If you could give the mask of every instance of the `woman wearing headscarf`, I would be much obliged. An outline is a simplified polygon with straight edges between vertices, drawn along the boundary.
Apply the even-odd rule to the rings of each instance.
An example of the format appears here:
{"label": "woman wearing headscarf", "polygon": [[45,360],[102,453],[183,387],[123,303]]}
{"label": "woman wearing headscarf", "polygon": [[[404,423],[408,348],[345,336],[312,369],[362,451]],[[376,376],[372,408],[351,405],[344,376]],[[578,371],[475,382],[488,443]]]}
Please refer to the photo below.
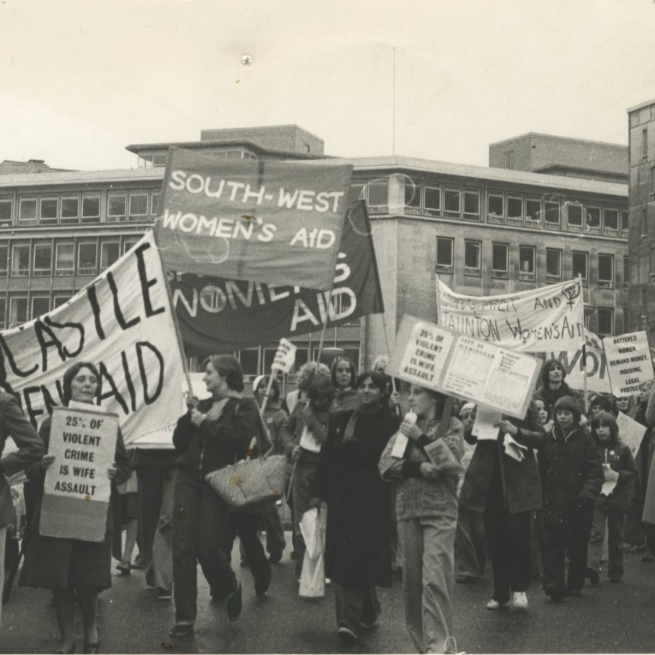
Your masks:
{"label": "woman wearing headscarf", "polygon": [[326,443],[322,449],[312,489],[314,495],[313,506],[320,506],[319,499],[328,505],[325,556],[325,574],[335,585],[336,612],[339,637],[346,642],[354,643],[358,640],[361,630],[375,626],[381,609],[375,587],[390,587],[392,580],[390,541],[391,533],[390,488],[381,480],[378,470],[379,459],[388,441],[398,428],[400,420],[397,414],[389,412],[386,394],[386,380],[384,375],[371,371],[360,374],[355,383],[358,394],[358,406],[354,409],[334,415],[331,420]]}
{"label": "woman wearing headscarf", "polygon": [[[29,468],[26,472],[29,479],[40,493],[27,539],[26,557],[20,581],[21,585],[51,589],[54,597],[55,609],[61,637],[58,653],[74,653],[76,648],[74,622],[75,602],[80,604],[84,633],[84,653],[97,653],[99,648],[97,616],[97,601],[99,592],[111,587],[111,566],[112,532],[120,529],[120,525],[115,525],[115,516],[120,514],[120,500],[117,487],[128,480],[131,472],[130,463],[120,429],[117,438],[114,460],[107,469],[106,475],[111,479],[110,507],[107,516],[105,540],[98,542],[83,541],[78,539],[49,537],[40,534],[39,527],[46,471],[56,461],[55,454],[46,454],[41,461]],[[93,405],[97,399],[100,376],[94,364],[79,362],[67,369],[63,379],[63,399],[66,406],[72,401]],[[51,419],[47,418],[42,424],[39,432],[47,449],[50,441]]]}
{"label": "woman wearing headscarf", "polygon": [[270,583],[270,566],[257,533],[259,517],[257,513],[233,510],[222,500],[205,479],[207,474],[246,458],[251,440],[258,433],[259,419],[255,400],[241,396],[244,386],[242,368],[237,359],[230,355],[211,356],[206,362],[204,381],[212,397],[198,402],[195,398],[189,398],[187,413],[179,419],[172,439],[178,455],[177,465],[179,470],[175,486],[173,537],[173,569],[176,622],[169,632],[174,638],[193,634],[197,613],[197,579],[196,566],[199,561],[214,598],[227,596],[226,609],[229,620],[237,620],[242,608],[241,584],[230,565],[231,534],[236,531],[245,549],[254,578],[256,596],[264,596]]}
{"label": "woman wearing headscarf", "polygon": [[437,467],[430,459],[425,449],[441,439],[455,462],[460,462],[464,452],[463,425],[456,417],[443,417],[446,398],[443,394],[412,384],[408,403],[419,419],[415,424],[405,418],[399,431],[408,438],[407,446],[396,449],[398,433],[388,443],[380,460],[379,469],[383,479],[396,483],[396,515],[403,566],[403,591],[407,629],[418,652],[446,653],[453,647],[452,590],[454,579],[454,544],[458,509],[457,486],[461,467]]}

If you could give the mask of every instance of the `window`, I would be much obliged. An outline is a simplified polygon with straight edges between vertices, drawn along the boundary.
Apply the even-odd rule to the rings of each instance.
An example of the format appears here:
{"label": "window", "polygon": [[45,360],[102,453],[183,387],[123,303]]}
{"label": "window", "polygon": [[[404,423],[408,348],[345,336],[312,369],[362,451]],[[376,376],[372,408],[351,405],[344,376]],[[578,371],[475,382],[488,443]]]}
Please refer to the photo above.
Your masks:
{"label": "window", "polygon": [[8,245],[0,245],[0,277],[7,277],[8,273],[8,259],[9,249]]}
{"label": "window", "polygon": [[414,183],[411,179],[405,178],[405,207],[413,211],[413,213],[420,211],[421,203],[421,189],[420,184]]}
{"label": "window", "polygon": [[130,219],[135,218],[135,220],[143,220],[143,217],[146,217],[148,213],[148,193],[134,193],[130,195],[130,211],[129,209]]}
{"label": "window", "polygon": [[607,209],[607,207],[604,211],[604,227],[607,229],[618,230],[618,210],[614,209]]}
{"label": "window", "polygon": [[507,216],[509,219],[522,220],[523,214],[523,205],[522,198],[518,197],[508,196],[507,201]]}
{"label": "window", "polygon": [[58,214],[58,197],[42,197],[40,205],[40,218],[39,220],[40,224],[53,224],[57,222]]}
{"label": "window", "polygon": [[628,334],[630,326],[629,319],[629,309],[628,307],[624,307],[623,312],[623,332]]}
{"label": "window", "polygon": [[494,243],[492,247],[492,271],[496,276],[501,275],[508,275],[508,244],[498,244]]}
{"label": "window", "polygon": [[10,327],[24,323],[28,320],[27,316],[28,308],[28,301],[27,297],[10,297],[9,324]]}
{"label": "window", "polygon": [[582,280],[586,283],[588,276],[588,257],[587,253],[573,251],[572,256],[572,273],[574,278],[581,276]]}
{"label": "window", "polygon": [[628,230],[629,226],[629,211],[627,210],[622,210],[621,215],[621,229],[624,230]]}
{"label": "window", "polygon": [[254,349],[241,350],[239,353],[239,360],[245,375],[257,375],[259,372],[259,347]]}
{"label": "window", "polygon": [[641,292],[641,317],[643,318],[647,317],[648,302],[647,291],[647,286],[643,286]]}
{"label": "window", "polygon": [[628,288],[628,286],[630,281],[629,272],[630,274],[629,262],[629,258],[628,256],[624,256],[623,261],[624,259],[624,288]]}
{"label": "window", "polygon": [[582,206],[578,204],[569,204],[567,209],[568,211],[568,224],[574,226],[582,227]]}
{"label": "window", "polygon": [[641,237],[647,237],[648,232],[647,215],[647,206],[643,206],[641,214]]}
{"label": "window", "polygon": [[598,265],[599,269],[598,276],[598,283],[599,287],[609,288],[613,288],[614,284],[614,259],[613,255],[605,254],[598,254]]}
{"label": "window", "polygon": [[153,166],[157,167],[161,167],[166,166],[167,160],[167,154],[155,154],[156,155],[153,155],[152,163],[153,161]]}
{"label": "window", "polygon": [[479,192],[475,191],[464,191],[464,214],[472,216],[479,216],[480,212],[480,196]]}
{"label": "window", "polygon": [[30,268],[30,246],[26,244],[15,244],[12,248],[12,258],[11,273],[12,277],[28,277]]}
{"label": "window", "polygon": [[36,244],[34,247],[33,272],[35,276],[46,276],[50,275],[52,266],[52,246],[49,242],[45,244]]}
{"label": "window", "polygon": [[50,310],[50,300],[48,296],[33,296],[31,300],[31,320],[35,319],[43,315],[48,313]]}
{"label": "window", "polygon": [[491,193],[488,197],[488,216],[504,217],[504,197],[501,195],[491,195]]}
{"label": "window", "polygon": [[540,200],[532,199],[526,199],[526,219],[533,221],[540,221],[541,208],[541,204]]}
{"label": "window", "polygon": [[439,214],[441,210],[441,192],[440,188],[430,187],[424,187],[424,209],[426,214]]}
{"label": "window", "polygon": [[[366,197],[363,195],[364,187],[364,183],[354,183],[350,185],[347,200],[347,205],[349,206],[353,204],[359,200]],[[154,201],[155,195],[157,195],[157,203],[159,203],[159,199],[160,193],[153,193],[152,214],[157,215],[154,208]]]}
{"label": "window", "polygon": [[35,222],[37,213],[37,202],[36,198],[20,198],[19,215],[19,221],[28,222]]}
{"label": "window", "polygon": [[527,246],[519,246],[519,252],[520,274],[534,276],[535,270],[535,248]]}
{"label": "window", "polygon": [[613,334],[613,308],[605,308],[599,307],[597,311],[598,315],[598,336],[609,336]]}
{"label": "window", "polygon": [[93,243],[80,243],[78,247],[78,268],[77,273],[80,275],[95,275],[97,271],[97,245],[94,241]]}
{"label": "window", "polygon": [[82,222],[98,222],[100,217],[100,196],[95,195],[93,196],[83,196],[82,201]]}
{"label": "window", "polygon": [[479,275],[481,266],[480,261],[481,243],[477,241],[465,241],[465,251],[464,264],[466,273],[473,273]]}
{"label": "window", "polygon": [[600,227],[600,207],[587,207],[586,210],[587,222],[587,226],[595,228]]}
{"label": "window", "polygon": [[161,192],[152,192],[151,197],[151,215],[156,217],[159,216],[160,210],[159,206],[160,204],[160,200]]}
{"label": "window", "polygon": [[512,151],[506,151],[504,154],[504,168],[507,169],[512,169],[514,166],[514,152]]}
{"label": "window", "polygon": [[5,223],[10,223],[12,219],[13,200],[10,198],[0,198],[0,224]]}
{"label": "window", "polygon": [[553,249],[546,249],[546,274],[547,278],[560,281],[561,277],[561,262],[562,254],[561,250]]}
{"label": "window", "polygon": [[69,294],[70,295],[55,295],[53,298],[53,309],[55,309],[65,304],[73,296]]}
{"label": "window", "polygon": [[74,244],[70,243],[65,244],[57,244],[56,248],[55,269],[55,275],[59,276],[68,275],[74,275]]}
{"label": "window", "polygon": [[646,160],[648,156],[648,130],[647,126],[642,129],[642,160]]}
{"label": "window", "polygon": [[0,330],[7,328],[6,321],[6,301],[4,297],[0,297]]}
{"label": "window", "polygon": [[377,181],[371,182],[368,186],[368,206],[373,209],[379,212],[388,209],[388,182],[386,181]]}
{"label": "window", "polygon": [[123,241],[123,254],[124,254],[130,250],[134,245],[140,241],[140,237],[126,237]]}
{"label": "window", "polygon": [[460,191],[455,189],[445,189],[445,196],[444,200],[446,213],[460,215]]}
{"label": "window", "polygon": [[116,242],[101,243],[101,272],[107,269],[120,258],[120,244]]}
{"label": "window", "polygon": [[79,218],[79,196],[63,196],[61,200],[61,223],[69,223],[78,222]]}
{"label": "window", "polygon": [[116,194],[109,194],[107,202],[107,212],[108,222],[115,222],[124,220],[126,215],[127,201],[127,196],[123,194],[118,195]]}
{"label": "window", "polygon": [[560,206],[559,202],[545,202],[545,223],[558,224],[560,223]]}
{"label": "window", "polygon": [[453,267],[453,239],[437,237],[437,267]]}

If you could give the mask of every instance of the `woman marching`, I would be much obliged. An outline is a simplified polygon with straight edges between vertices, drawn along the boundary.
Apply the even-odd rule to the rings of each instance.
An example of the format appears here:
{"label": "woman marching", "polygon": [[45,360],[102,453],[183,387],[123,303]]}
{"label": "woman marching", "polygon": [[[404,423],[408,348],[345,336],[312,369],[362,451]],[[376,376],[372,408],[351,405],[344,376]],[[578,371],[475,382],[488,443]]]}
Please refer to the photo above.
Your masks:
{"label": "woman marching", "polygon": [[253,399],[240,397],[244,387],[242,368],[237,359],[230,355],[212,356],[206,360],[204,382],[212,397],[199,402],[194,398],[189,398],[189,412],[179,419],[173,437],[173,443],[179,455],[177,462],[179,470],[175,487],[173,538],[173,569],[176,622],[169,632],[172,637],[182,637],[193,633],[197,614],[197,583],[196,562],[200,563],[214,598],[227,597],[226,609],[229,620],[237,620],[242,608],[241,584],[230,565],[231,534],[236,531],[244,547],[254,577],[256,596],[264,596],[270,583],[270,566],[257,533],[259,514],[231,510],[204,479],[207,474],[246,458],[250,442],[258,430],[258,409]]}
{"label": "woman marching", "polygon": [[320,500],[328,504],[325,556],[325,575],[335,583],[336,612],[339,638],[352,644],[359,639],[360,630],[376,626],[380,605],[376,591],[377,586],[388,587],[392,584],[391,539],[390,487],[381,480],[378,470],[379,459],[388,441],[398,428],[401,419],[396,414],[389,412],[386,394],[387,381],[384,375],[372,371],[361,374],[356,381],[359,403],[356,409],[339,413],[331,418],[326,444],[322,449],[313,484],[313,506],[320,507]]}
{"label": "woman marching", "polygon": [[457,418],[442,418],[446,399],[444,395],[412,384],[408,403],[418,418],[417,424],[405,419],[399,429],[410,440],[402,453],[395,451],[398,434],[389,441],[380,460],[379,469],[383,479],[397,482],[396,510],[403,565],[403,591],[407,629],[419,653],[444,653],[451,649],[453,623],[451,600],[454,577],[454,545],[458,506],[457,493],[458,477],[461,467],[440,469],[432,463],[424,448],[441,439],[456,461],[460,461],[464,452],[463,425]]}
{"label": "woman marching", "polygon": [[350,359],[343,357],[339,357],[334,363],[332,367],[331,380],[335,390],[335,393],[330,410],[331,412],[352,410],[358,406],[359,400],[357,389],[355,387],[357,374],[355,365]]}
{"label": "woman marching", "polygon": [[[119,430],[117,440],[114,461],[106,471],[111,481],[111,496],[104,541],[98,543],[73,539],[42,536],[38,531],[46,470],[55,462],[55,455],[46,454],[40,463],[34,465],[26,471],[28,478],[40,491],[28,539],[25,562],[20,581],[20,585],[52,589],[61,639],[57,653],[74,653],[76,648],[74,625],[75,601],[79,604],[82,616],[84,635],[84,653],[97,653],[99,648],[97,617],[97,601],[99,592],[111,587],[111,538],[113,530],[120,530],[120,525],[114,525],[113,517],[120,501],[116,487],[130,478],[130,464],[122,436]],[[64,404],[68,405],[71,400],[92,405],[96,399],[99,385],[99,374],[94,365],[82,361],[67,369],[63,379]],[[39,431],[47,449],[50,437],[51,419],[47,417]]]}

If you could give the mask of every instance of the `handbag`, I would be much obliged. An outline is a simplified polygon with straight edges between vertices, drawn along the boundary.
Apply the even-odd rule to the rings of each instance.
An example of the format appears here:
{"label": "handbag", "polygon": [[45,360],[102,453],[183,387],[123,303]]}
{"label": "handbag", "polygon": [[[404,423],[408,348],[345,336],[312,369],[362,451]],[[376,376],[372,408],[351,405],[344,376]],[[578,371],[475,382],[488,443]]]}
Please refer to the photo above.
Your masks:
{"label": "handbag", "polygon": [[235,509],[247,509],[283,498],[288,476],[286,455],[274,455],[268,456],[262,455],[252,458],[251,453],[256,452],[255,446],[257,446],[260,454],[263,450],[262,445],[270,442],[266,428],[258,412],[258,429],[257,434],[253,439],[246,459],[207,474],[205,479],[216,493],[228,504]]}

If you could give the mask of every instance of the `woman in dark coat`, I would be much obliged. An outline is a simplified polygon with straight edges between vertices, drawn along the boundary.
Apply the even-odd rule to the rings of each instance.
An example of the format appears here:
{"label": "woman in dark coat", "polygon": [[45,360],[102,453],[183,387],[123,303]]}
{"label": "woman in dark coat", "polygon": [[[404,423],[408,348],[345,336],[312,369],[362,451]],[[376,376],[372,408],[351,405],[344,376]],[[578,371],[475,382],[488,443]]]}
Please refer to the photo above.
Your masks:
{"label": "woman in dark coat", "polygon": [[518,461],[506,454],[505,443],[508,435],[523,446],[525,437],[535,437],[540,434],[545,438],[545,434],[529,418],[525,421],[501,420],[497,426],[499,430],[497,439],[479,441],[472,433],[472,425],[465,430],[465,439],[470,443],[478,443],[465,477],[460,496],[460,504],[471,511],[482,512],[494,577],[494,593],[487,605],[488,610],[499,610],[512,599],[514,607],[525,610],[528,603],[526,594],[531,578],[531,556],[530,547],[532,514],[543,505],[536,459],[532,448],[525,448],[523,461]]}
{"label": "woman in dark coat", "polygon": [[336,611],[339,637],[348,642],[357,642],[360,628],[373,627],[381,610],[375,588],[379,586],[388,587],[392,584],[390,545],[391,530],[390,487],[383,482],[378,471],[378,463],[385,446],[400,424],[400,418],[388,411],[385,376],[375,372],[367,372],[360,375],[356,382],[359,404],[356,409],[334,415],[331,419],[327,440],[321,452],[313,488],[315,498],[312,504],[319,507],[318,498],[328,505],[325,557],[325,575],[335,583]]}
{"label": "woman in dark coat", "polygon": [[[46,470],[55,462],[55,455],[46,454],[40,462],[26,470],[27,477],[40,492],[27,540],[26,558],[20,581],[21,585],[52,589],[61,637],[58,653],[75,653],[74,609],[76,599],[80,606],[84,630],[84,653],[97,653],[99,646],[97,619],[97,600],[99,592],[111,586],[111,555],[112,533],[114,529],[120,530],[120,525],[115,526],[113,518],[120,502],[117,486],[127,481],[131,472],[130,463],[120,430],[117,439],[114,463],[106,470],[111,482],[110,508],[107,515],[107,529],[104,541],[98,543],[66,538],[45,537],[39,534],[39,526]],[[64,402],[67,406],[70,401],[93,404],[97,396],[100,378],[97,369],[92,364],[80,362],[67,369],[63,379]],[[50,436],[51,418],[46,418],[39,431],[47,450]]]}

